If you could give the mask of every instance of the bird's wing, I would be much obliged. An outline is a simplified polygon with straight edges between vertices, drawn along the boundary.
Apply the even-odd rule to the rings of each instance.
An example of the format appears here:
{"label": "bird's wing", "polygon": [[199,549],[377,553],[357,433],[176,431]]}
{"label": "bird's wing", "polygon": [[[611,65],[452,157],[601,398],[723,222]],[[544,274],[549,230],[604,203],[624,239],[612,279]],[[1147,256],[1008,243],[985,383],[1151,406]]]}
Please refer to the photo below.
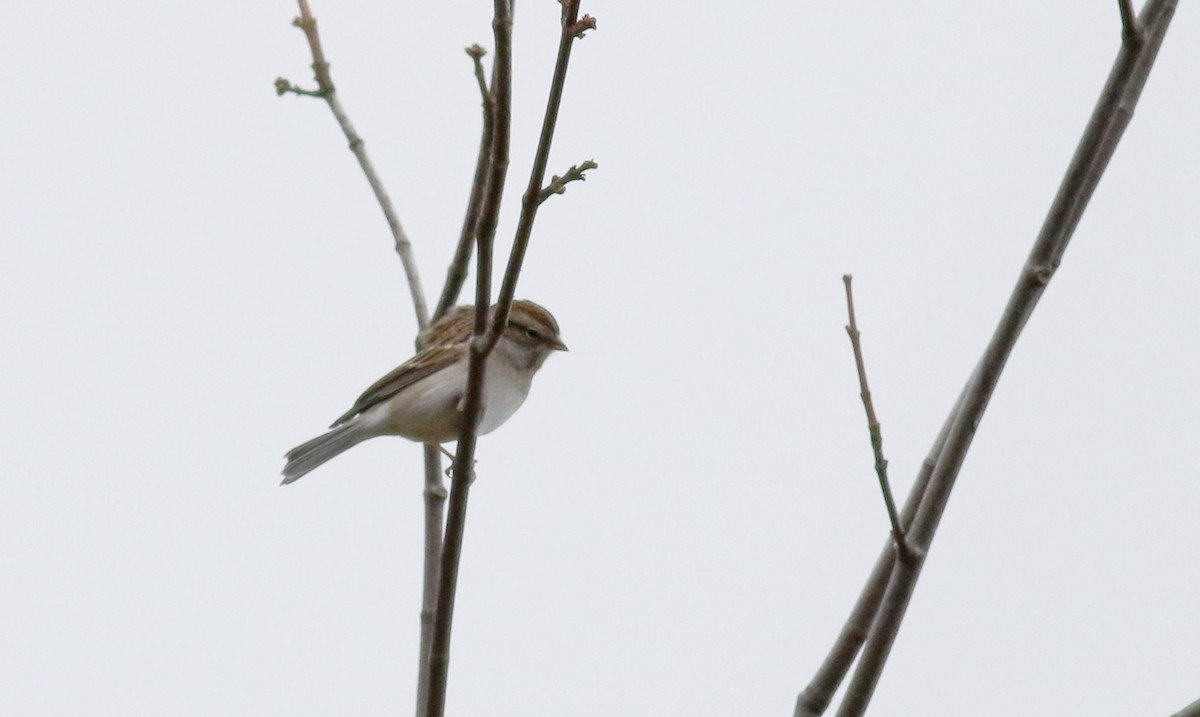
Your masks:
{"label": "bird's wing", "polygon": [[465,347],[461,344],[444,344],[426,348],[381,378],[364,391],[351,408],[332,424],[331,428],[342,424],[372,407],[389,399],[405,388],[436,372],[453,364],[463,357]]}

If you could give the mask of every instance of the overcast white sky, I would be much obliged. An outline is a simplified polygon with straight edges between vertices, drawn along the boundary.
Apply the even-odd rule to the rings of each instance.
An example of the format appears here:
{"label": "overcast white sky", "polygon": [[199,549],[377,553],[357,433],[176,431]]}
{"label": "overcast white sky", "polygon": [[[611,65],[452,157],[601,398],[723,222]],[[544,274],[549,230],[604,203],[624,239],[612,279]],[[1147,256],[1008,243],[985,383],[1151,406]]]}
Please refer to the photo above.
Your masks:
{"label": "overcast white sky", "polygon": [[[454,633],[449,710],[452,715],[787,715],[842,623],[887,533],[848,346],[840,275],[854,273],[867,360],[897,491],[906,488],[996,322],[1117,51],[1120,21],[1113,1],[699,4],[584,2],[600,27],[576,47],[550,171],[594,157],[601,169],[543,206],[519,292],[555,311],[572,352],[550,359],[521,413],[480,443]],[[0,709],[6,715],[405,715],[413,709],[422,534],[420,447],[397,439],[370,441],[286,489],[277,486],[284,451],[322,430],[363,388],[410,354],[415,325],[387,227],[326,106],[316,99],[274,96],[276,76],[309,83],[308,52],[291,2],[186,4],[131,0],[119,3],[12,3],[0,31],[8,67],[0,134]],[[1182,4],[1135,118],[998,390],[957,487],[871,713],[883,715],[1167,715],[1200,696],[1198,356],[1200,249],[1200,17]],[[336,82],[412,236],[427,288],[439,287],[459,229],[478,138],[478,97],[463,46],[490,43],[490,3],[313,2]],[[557,4],[522,0],[517,14],[514,148],[509,200],[524,186],[556,40]],[[516,202],[510,201],[499,234],[511,238]]]}

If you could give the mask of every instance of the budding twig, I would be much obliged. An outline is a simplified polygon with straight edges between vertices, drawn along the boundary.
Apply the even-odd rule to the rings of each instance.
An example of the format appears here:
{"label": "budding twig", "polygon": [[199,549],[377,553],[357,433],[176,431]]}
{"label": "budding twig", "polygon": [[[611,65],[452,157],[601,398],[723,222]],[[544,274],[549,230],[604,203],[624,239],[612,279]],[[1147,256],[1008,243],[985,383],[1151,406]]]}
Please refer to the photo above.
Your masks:
{"label": "budding twig", "polygon": [[849,320],[849,324],[845,327],[852,345],[860,387],[860,394],[867,416],[870,439],[875,461],[874,465],[890,521],[895,545],[901,559],[907,559],[911,552],[897,513],[887,474],[888,463],[883,454],[881,427],[876,415],[868,385],[861,344],[860,332],[857,327],[852,294],[852,276],[848,274],[843,276]]}
{"label": "budding twig", "polygon": [[554,175],[550,183],[542,189],[539,198],[539,204],[543,203],[553,195],[565,193],[567,183],[575,181],[586,181],[585,171],[598,168],[597,164],[590,159],[578,165],[571,166],[563,176]]}

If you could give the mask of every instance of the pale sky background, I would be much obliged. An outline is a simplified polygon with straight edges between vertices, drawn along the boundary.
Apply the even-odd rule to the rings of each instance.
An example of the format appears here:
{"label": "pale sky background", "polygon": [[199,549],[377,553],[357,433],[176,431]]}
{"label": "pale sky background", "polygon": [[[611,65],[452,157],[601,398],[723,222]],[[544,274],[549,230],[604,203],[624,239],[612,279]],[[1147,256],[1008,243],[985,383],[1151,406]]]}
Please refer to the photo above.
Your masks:
{"label": "pale sky background", "polygon": [[[480,443],[454,631],[450,715],[786,715],[840,628],[887,533],[846,336],[841,274],[853,272],[867,360],[896,488],[902,496],[997,320],[1119,47],[1115,2],[702,3],[585,1],[600,27],[576,47],[550,171],[594,157],[601,169],[543,206],[518,293],[553,309],[572,352],[550,359],[521,413]],[[10,4],[0,30],[7,66],[0,151],[0,713],[7,715],[407,715],[414,702],[422,529],[420,447],[400,440],[372,440],[285,489],[277,486],[284,451],[319,432],[372,381],[410,355],[415,324],[386,225],[327,107],[317,99],[274,96],[275,77],[310,84],[309,55],[292,2],[129,2]],[[1129,131],[1007,370],[965,465],[871,715],[1167,715],[1200,696],[1200,479],[1196,318],[1200,315],[1200,17],[1183,2]],[[478,95],[463,46],[491,43],[489,2],[313,2],[336,82],[409,230],[430,295],[440,286],[460,224],[478,139]],[[557,34],[557,3],[522,0],[517,15],[513,162],[500,240],[508,245],[543,105]]]}

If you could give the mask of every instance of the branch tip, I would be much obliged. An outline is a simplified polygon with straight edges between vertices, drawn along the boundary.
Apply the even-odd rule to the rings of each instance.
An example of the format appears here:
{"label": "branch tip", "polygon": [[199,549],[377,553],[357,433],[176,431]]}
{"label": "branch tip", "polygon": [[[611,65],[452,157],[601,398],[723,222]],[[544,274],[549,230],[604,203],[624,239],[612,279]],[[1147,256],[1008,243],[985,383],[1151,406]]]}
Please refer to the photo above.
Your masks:
{"label": "branch tip", "polygon": [[474,44],[464,49],[467,55],[475,59],[480,59],[487,54],[487,50],[478,44]]}
{"label": "branch tip", "polygon": [[550,183],[540,191],[538,200],[539,204],[545,201],[552,195],[565,193],[567,183],[575,181],[586,181],[585,171],[598,169],[598,164],[592,160],[587,160],[578,165],[571,166],[563,176],[553,175]]}
{"label": "branch tip", "polygon": [[571,35],[578,39],[585,39],[585,31],[598,29],[596,19],[592,16],[586,14],[577,21],[571,25],[568,29]]}
{"label": "branch tip", "polygon": [[326,98],[326,93],[319,90],[307,90],[293,85],[286,79],[281,77],[276,79],[274,84],[278,97],[288,93],[292,93],[298,96],[304,96],[322,98]]}

